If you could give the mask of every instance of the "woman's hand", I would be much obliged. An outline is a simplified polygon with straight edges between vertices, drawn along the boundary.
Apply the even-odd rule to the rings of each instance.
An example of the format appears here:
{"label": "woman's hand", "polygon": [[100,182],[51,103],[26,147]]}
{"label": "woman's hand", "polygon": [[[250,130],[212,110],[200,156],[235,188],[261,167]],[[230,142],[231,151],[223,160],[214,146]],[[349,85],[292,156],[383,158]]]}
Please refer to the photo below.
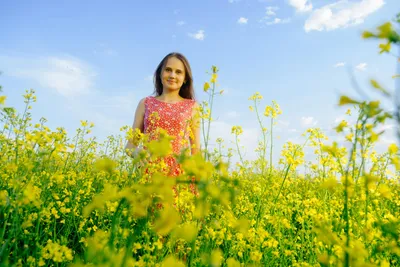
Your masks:
{"label": "woman's hand", "polygon": [[140,168],[145,166],[146,164],[147,166],[147,161],[144,148],[138,147],[134,149],[131,149],[129,152],[129,156],[134,159],[134,161]]}

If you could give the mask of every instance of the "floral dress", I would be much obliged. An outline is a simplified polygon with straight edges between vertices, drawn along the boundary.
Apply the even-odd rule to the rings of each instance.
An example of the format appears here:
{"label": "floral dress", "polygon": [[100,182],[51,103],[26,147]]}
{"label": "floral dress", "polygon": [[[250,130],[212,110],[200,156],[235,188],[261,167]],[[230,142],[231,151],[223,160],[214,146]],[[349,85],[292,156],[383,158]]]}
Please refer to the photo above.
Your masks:
{"label": "floral dress", "polygon": [[[172,154],[181,154],[182,150],[189,148],[189,140],[192,111],[195,101],[190,99],[186,99],[176,103],[169,103],[158,100],[153,96],[145,97],[144,133],[148,135],[150,140],[156,140],[159,136],[159,130],[161,129],[165,130],[168,135],[174,138],[172,141]],[[170,176],[177,176],[183,173],[179,165],[176,161],[173,155],[169,155],[164,158],[164,161],[168,168],[167,174]]]}

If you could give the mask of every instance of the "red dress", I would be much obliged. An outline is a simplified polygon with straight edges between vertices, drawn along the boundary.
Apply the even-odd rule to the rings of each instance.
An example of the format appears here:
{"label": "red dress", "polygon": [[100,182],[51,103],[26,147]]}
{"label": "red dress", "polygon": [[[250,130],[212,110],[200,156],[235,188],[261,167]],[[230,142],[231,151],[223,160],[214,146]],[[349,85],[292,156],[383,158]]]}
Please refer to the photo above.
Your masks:
{"label": "red dress", "polygon": [[[189,143],[190,129],[190,123],[192,116],[192,111],[195,101],[190,99],[186,99],[176,103],[169,103],[158,100],[153,96],[145,97],[144,133],[148,135],[150,140],[156,140],[158,137],[158,129],[164,129],[166,133],[174,138],[172,141],[172,152],[175,154],[180,154],[183,149],[190,147]],[[167,173],[170,176],[177,176],[183,173],[179,165],[172,154],[164,158],[164,160],[169,169]]]}

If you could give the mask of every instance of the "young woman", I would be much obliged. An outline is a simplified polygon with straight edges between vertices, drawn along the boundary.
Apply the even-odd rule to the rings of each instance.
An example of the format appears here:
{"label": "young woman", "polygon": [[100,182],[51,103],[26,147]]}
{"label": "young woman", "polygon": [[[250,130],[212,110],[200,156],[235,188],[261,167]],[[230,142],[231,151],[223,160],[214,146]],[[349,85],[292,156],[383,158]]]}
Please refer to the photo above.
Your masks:
{"label": "young woman", "polygon": [[[150,140],[157,140],[159,130],[163,129],[166,133],[174,138],[171,142],[172,144],[172,152],[175,154],[180,154],[182,150],[187,149],[192,155],[200,152],[200,127],[198,113],[198,104],[194,98],[193,80],[190,66],[188,61],[181,53],[170,53],[164,57],[158,66],[154,74],[155,96],[149,96],[141,100],[138,105],[135,114],[134,122],[132,126],[133,130],[138,129],[143,133],[148,135]],[[163,159],[168,167],[168,175],[175,176],[183,173],[172,154]],[[126,146],[126,150],[135,150],[131,156],[135,156],[139,150],[130,139]]]}

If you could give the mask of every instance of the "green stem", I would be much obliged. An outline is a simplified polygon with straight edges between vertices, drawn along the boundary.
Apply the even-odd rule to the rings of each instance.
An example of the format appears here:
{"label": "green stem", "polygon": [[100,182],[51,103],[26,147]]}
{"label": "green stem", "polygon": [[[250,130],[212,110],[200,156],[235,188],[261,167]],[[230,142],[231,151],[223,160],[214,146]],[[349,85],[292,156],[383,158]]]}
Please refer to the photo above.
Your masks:
{"label": "green stem", "polygon": [[269,176],[271,179],[272,169],[272,165],[273,167],[272,163],[273,143],[273,118],[271,118],[271,123],[270,128],[271,126],[270,143],[271,141],[270,146],[270,161]]}
{"label": "green stem", "polygon": [[265,166],[266,147],[266,134],[263,127],[261,119],[259,115],[257,103],[257,99],[254,99],[254,105],[258,121],[261,128],[261,129],[263,136],[263,143],[262,154],[261,171],[261,175],[264,176]]}
{"label": "green stem", "polygon": [[282,182],[279,190],[278,193],[273,202],[274,202],[274,206],[275,205],[279,196],[281,192],[285,181],[288,175],[291,165],[292,164],[289,164],[286,170],[284,178]]}
{"label": "green stem", "polygon": [[245,165],[242,157],[242,155],[239,147],[238,140],[238,135],[235,136],[235,141],[239,157],[241,162],[244,168]]}
{"label": "green stem", "polygon": [[360,119],[360,115],[356,123],[356,128],[354,141],[350,153],[350,159],[349,159],[345,174],[345,178],[344,203],[344,209],[345,229],[346,239],[345,260],[345,267],[349,267],[350,265],[350,257],[348,251],[349,246],[350,248],[350,228],[349,207],[349,195],[348,191],[349,185],[349,172],[350,164],[353,163],[352,178],[354,178],[354,165],[353,154],[356,150],[358,141],[358,136],[359,132],[357,126]]}
{"label": "green stem", "polygon": [[214,96],[215,87],[215,83],[213,83],[212,90],[210,96],[210,101],[209,99],[210,107],[210,111],[208,121],[207,130],[206,143],[206,147],[207,155],[205,159],[208,160],[208,148],[207,150],[209,140],[210,126],[212,118],[212,112]]}
{"label": "green stem", "polygon": [[326,176],[326,164],[325,166],[326,162],[325,164],[323,154],[321,143],[322,144],[321,140],[319,137],[318,139],[319,143],[318,141],[320,152],[320,160],[324,162],[322,166],[323,168],[323,177],[325,180]]}
{"label": "green stem", "polygon": [[204,158],[208,157],[207,156],[207,147],[208,143],[206,139],[205,128],[204,118],[201,118],[202,125],[201,129],[202,127],[202,131],[204,140],[205,147],[204,152]]}
{"label": "green stem", "polygon": [[114,247],[114,241],[117,229],[117,223],[116,223],[118,218],[117,218],[122,210],[122,208],[127,199],[124,198],[122,199],[121,199],[117,208],[114,214],[112,221],[111,232],[109,242],[108,242],[111,249],[115,248]]}
{"label": "green stem", "polygon": [[126,266],[126,263],[128,259],[130,253],[131,253],[134,240],[134,235],[132,230],[130,234],[130,235],[127,241],[127,244],[125,254],[121,264],[122,267]]}

